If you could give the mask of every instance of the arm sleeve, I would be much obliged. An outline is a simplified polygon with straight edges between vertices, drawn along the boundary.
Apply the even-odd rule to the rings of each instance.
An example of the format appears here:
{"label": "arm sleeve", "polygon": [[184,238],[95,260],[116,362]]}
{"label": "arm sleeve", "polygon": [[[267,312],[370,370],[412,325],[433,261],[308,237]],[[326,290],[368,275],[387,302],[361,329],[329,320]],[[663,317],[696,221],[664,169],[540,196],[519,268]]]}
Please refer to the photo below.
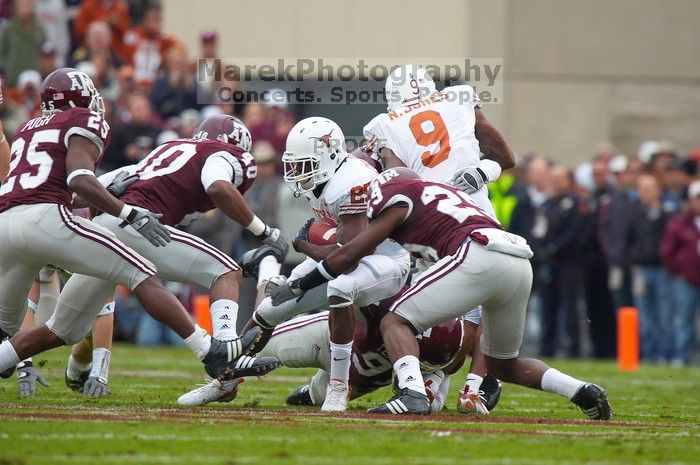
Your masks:
{"label": "arm sleeve", "polygon": [[201,179],[202,185],[205,191],[216,181],[225,181],[233,183],[237,187],[241,184],[243,177],[242,168],[239,161],[235,157],[228,153],[224,152],[217,152],[209,157],[206,161],[201,171]]}
{"label": "arm sleeve", "polygon": [[369,141],[374,137],[376,137],[377,141],[376,149],[379,150],[386,146],[386,139],[381,122],[382,118],[386,115],[380,113],[364,126],[363,131],[363,137]]}
{"label": "arm sleeve", "polygon": [[449,95],[451,100],[458,102],[459,104],[473,110],[482,108],[482,103],[471,85],[461,85],[447,88],[444,92]]}

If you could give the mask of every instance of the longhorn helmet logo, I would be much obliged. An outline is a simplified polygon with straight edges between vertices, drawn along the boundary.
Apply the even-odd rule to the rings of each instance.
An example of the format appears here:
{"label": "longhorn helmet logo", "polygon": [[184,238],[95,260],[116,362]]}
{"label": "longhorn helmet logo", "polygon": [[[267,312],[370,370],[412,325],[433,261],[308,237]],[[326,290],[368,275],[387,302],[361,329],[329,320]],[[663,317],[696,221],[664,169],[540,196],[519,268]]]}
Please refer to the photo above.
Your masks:
{"label": "longhorn helmet logo", "polygon": [[331,143],[330,139],[333,131],[333,128],[329,133],[324,135],[320,137],[311,136],[310,139],[315,139],[320,141],[325,144],[326,148],[330,148],[331,144]]}

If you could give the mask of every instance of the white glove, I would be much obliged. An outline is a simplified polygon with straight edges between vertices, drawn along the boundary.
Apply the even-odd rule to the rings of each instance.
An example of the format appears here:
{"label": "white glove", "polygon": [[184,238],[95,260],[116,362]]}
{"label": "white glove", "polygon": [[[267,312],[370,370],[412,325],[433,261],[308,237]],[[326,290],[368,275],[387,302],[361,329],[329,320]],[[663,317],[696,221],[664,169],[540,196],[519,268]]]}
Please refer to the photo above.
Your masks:
{"label": "white glove", "polygon": [[470,166],[456,172],[453,176],[451,181],[455,188],[463,191],[468,194],[470,194],[477,191],[489,180],[484,172],[477,164],[473,166]]}

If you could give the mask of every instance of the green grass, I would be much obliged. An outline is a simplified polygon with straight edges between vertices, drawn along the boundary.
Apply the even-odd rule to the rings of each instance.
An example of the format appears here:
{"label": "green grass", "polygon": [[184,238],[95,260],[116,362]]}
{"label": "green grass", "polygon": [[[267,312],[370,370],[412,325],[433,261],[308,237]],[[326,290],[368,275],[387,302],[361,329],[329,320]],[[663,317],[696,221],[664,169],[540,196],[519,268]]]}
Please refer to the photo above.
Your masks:
{"label": "green grass", "polygon": [[144,463],[209,464],[289,463],[294,464],[454,464],[667,463],[700,463],[700,368],[643,367],[634,374],[619,373],[611,363],[556,361],[553,365],[576,376],[598,382],[607,388],[615,413],[614,423],[587,422],[573,404],[560,397],[506,384],[499,406],[490,418],[465,417],[454,412],[455,395],[464,375],[455,376],[445,412],[420,421],[382,418],[364,418],[361,414],[365,409],[390,397],[387,388],[351,403],[352,413],[334,416],[322,415],[314,408],[285,409],[284,398],[291,389],[305,382],[314,370],[282,369],[262,380],[246,380],[235,402],[204,408],[179,408],[174,402],[178,396],[202,380],[203,370],[185,349],[139,348],[118,345],[113,352],[110,386],[112,393],[107,399],[89,400],[67,390],[62,382],[67,349],[56,350],[35,358],[52,385],[48,388],[40,388],[36,399],[18,399],[14,380],[0,380],[0,465],[65,463],[128,464]]}

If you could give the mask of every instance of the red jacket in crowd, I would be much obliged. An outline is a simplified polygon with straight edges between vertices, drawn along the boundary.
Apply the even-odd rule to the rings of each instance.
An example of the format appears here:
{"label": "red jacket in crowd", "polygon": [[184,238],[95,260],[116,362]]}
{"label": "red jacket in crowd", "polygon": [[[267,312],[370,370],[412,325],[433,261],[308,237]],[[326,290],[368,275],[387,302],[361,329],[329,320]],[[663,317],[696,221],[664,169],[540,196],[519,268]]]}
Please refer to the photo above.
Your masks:
{"label": "red jacket in crowd", "polygon": [[662,239],[660,252],[663,265],[674,275],[681,278],[695,286],[700,287],[700,229],[696,225],[693,213],[687,212],[675,216],[668,221]]}

